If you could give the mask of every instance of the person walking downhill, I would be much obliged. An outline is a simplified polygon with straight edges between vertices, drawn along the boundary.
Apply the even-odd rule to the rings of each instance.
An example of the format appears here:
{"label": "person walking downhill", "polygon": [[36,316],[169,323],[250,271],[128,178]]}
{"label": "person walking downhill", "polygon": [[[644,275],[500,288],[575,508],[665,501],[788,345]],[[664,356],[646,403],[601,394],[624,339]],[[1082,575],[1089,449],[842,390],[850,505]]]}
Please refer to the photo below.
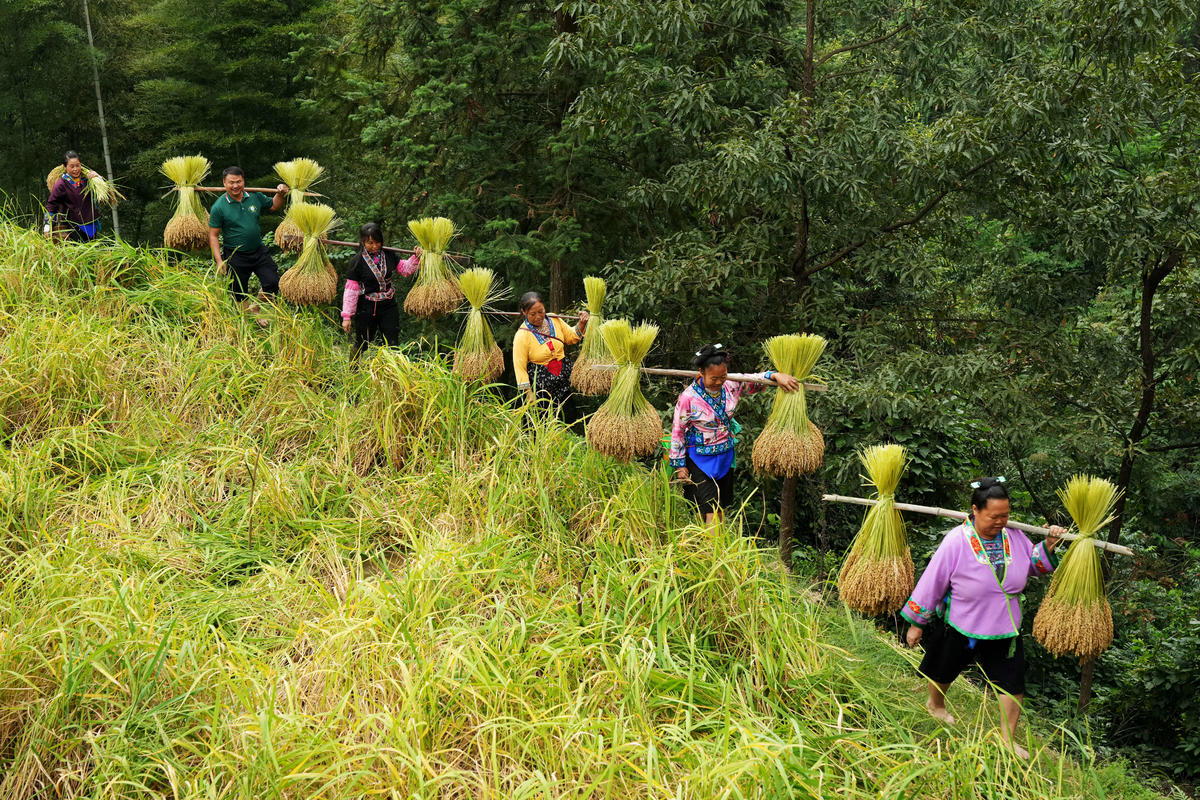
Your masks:
{"label": "person walking downhill", "polygon": [[570,379],[574,360],[566,356],[565,347],[580,342],[586,331],[589,318],[588,311],[581,312],[576,326],[570,327],[563,319],[548,316],[542,296],[537,291],[529,291],[520,298],[519,307],[523,320],[514,337],[512,358],[518,392],[522,393],[530,404],[538,404],[569,423],[573,423],[577,418]]}
{"label": "person walking downhill", "polygon": [[359,232],[360,249],[348,266],[341,316],[343,329],[349,334],[353,328],[354,341],[351,351],[351,362],[359,358],[377,334],[382,335],[385,346],[397,346],[399,339],[399,307],[395,298],[396,291],[394,281],[397,275],[408,277],[416,272],[420,264],[421,248],[416,246],[411,257],[402,262],[396,253],[383,250],[384,241],[381,226],[376,223],[362,225]]}
{"label": "person walking downhill", "polygon": [[[267,211],[274,212],[282,208],[289,190],[286,184],[280,183],[273,199],[259,192],[246,192],[244,173],[240,167],[230,166],[222,172],[222,181],[225,191],[214,203],[209,214],[209,238],[210,246],[219,274],[226,275],[227,268],[231,274],[231,293],[235,302],[246,311],[253,314],[261,310],[249,297],[248,287],[251,275],[256,275],[260,283],[260,299],[278,293],[278,270],[262,238],[258,218]],[[265,327],[268,322],[264,319],[256,316],[256,323]]]}
{"label": "person walking downhill", "polygon": [[46,206],[46,214],[43,232],[46,237],[56,236],[61,239],[80,242],[91,241],[99,232],[98,212],[92,200],[85,191],[88,181],[100,175],[92,169],[84,175],[79,155],[74,151],[67,151],[63,158],[64,172],[52,188]]}

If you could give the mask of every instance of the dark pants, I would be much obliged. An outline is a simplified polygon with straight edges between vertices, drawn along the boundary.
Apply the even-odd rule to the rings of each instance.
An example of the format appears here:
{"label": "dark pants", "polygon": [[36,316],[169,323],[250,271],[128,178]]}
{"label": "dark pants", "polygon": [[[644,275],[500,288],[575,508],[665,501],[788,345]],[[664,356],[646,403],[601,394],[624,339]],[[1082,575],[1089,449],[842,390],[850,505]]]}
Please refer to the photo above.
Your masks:
{"label": "dark pants", "polygon": [[971,664],[977,665],[985,678],[1007,693],[1021,696],[1025,691],[1023,640],[1019,637],[990,640],[975,640],[973,644],[965,635],[939,619],[934,619],[926,629],[922,641],[925,653],[919,668],[920,673],[936,683],[950,684]]}
{"label": "dark pants", "polygon": [[712,478],[702,471],[689,455],[685,459],[691,482],[683,487],[685,498],[696,504],[701,515],[708,514],[727,509],[732,503],[733,495],[734,473],[732,468],[719,479]]}
{"label": "dark pants", "polygon": [[262,292],[266,294],[277,294],[279,280],[278,271],[266,245],[262,245],[259,249],[253,252],[224,252],[223,257],[229,269],[231,280],[231,292],[235,301],[241,301],[249,298],[248,286],[251,275],[256,275],[261,285]]}
{"label": "dark pants", "polygon": [[351,360],[357,360],[367,348],[377,334],[381,334],[387,346],[396,346],[399,342],[399,307],[395,299],[391,299],[377,302],[360,298],[356,313],[353,318],[353,326],[355,339],[351,352]]}

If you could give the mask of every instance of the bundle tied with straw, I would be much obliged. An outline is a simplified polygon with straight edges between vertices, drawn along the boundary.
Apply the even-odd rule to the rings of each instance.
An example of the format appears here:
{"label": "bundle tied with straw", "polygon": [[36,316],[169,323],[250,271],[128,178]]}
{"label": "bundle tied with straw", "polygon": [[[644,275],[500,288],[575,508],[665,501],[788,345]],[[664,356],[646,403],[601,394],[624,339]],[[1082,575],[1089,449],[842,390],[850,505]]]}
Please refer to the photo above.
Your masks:
{"label": "bundle tied with straw", "polygon": [[303,157],[289,161],[275,163],[274,170],[279,179],[289,187],[288,208],[284,218],[276,228],[274,239],[276,245],[286,252],[300,253],[304,242],[303,233],[293,218],[293,208],[306,203],[305,192],[320,179],[325,169],[314,160]]}
{"label": "bundle tied with straw", "polygon": [[167,224],[164,233],[164,245],[169,248],[188,251],[202,249],[208,245],[209,239],[208,217],[195,189],[210,171],[211,163],[202,156],[180,156],[168,159],[161,164],[160,171],[175,185],[176,203],[175,212]]}
{"label": "bundle tied with straw", "polygon": [[454,353],[453,372],[469,380],[493,381],[504,372],[503,356],[495,340],[492,330],[483,313],[483,306],[496,297],[493,293],[494,271],[486,268],[474,268],[464,271],[459,277],[459,284],[471,308],[466,321],[462,337]]}
{"label": "bundle tied with straw", "polygon": [[633,328],[628,321],[619,319],[606,322],[600,328],[600,334],[613,355],[617,368],[609,396],[587,425],[586,437],[590,445],[598,451],[623,461],[628,461],[636,457],[653,454],[659,446],[662,433],[662,423],[658,414],[641,392],[641,364],[653,344],[659,330],[657,326],[645,323]]}
{"label": "bundle tied with straw", "polygon": [[580,353],[573,367],[570,381],[572,386],[579,392],[586,395],[601,395],[610,391],[615,377],[615,371],[611,369],[595,369],[594,364],[612,364],[613,356],[599,331],[603,324],[602,309],[606,294],[606,282],[599,277],[587,276],[584,280],[585,291],[590,318],[588,324],[592,333],[585,336],[580,349]]}
{"label": "bundle tied with straw", "polygon": [[[777,391],[767,423],[755,442],[752,453],[752,460],[756,471],[770,475],[792,477],[812,473],[823,463],[825,445],[821,431],[808,419],[804,388],[791,392]],[[822,337],[810,334],[776,336],[766,342],[765,348],[776,370],[792,375],[801,382],[812,379],[812,369],[825,348],[826,342]]]}
{"label": "bundle tied with straw", "polygon": [[404,300],[405,313],[426,318],[434,318],[453,311],[463,299],[463,293],[446,259],[446,252],[455,232],[452,221],[443,217],[410,220],[408,226],[422,248],[420,269],[414,285]]}
{"label": "bundle tied with straw", "polygon": [[336,295],[338,277],[327,255],[325,246],[321,241],[335,225],[335,212],[331,207],[318,203],[305,203],[292,209],[293,218],[304,237],[304,243],[296,263],[281,276],[279,282],[280,293],[289,301],[299,304],[319,304],[332,302]]}
{"label": "bundle tied with straw", "polygon": [[878,503],[870,507],[848,553],[838,579],[839,596],[849,607],[871,616],[894,612],[903,606],[914,588],[914,568],[902,518],[895,506],[895,491],[907,464],[907,453],[902,446],[893,444],[869,447],[860,452],[859,458],[866,472],[866,479],[875,486]]}
{"label": "bundle tied with straw", "polygon": [[1078,538],[1073,541],[1053,575],[1051,583],[1033,622],[1033,636],[1049,651],[1056,655],[1072,655],[1081,659],[1094,658],[1108,648],[1114,638],[1111,607],[1106,599],[1099,553],[1092,541],[1099,529],[1111,521],[1113,508],[1118,496],[1117,488],[1105,479],[1084,475],[1075,475],[1058,494],[1078,529]]}
{"label": "bundle tied with straw", "polygon": [[[84,193],[90,198],[95,205],[105,205],[116,206],[119,200],[126,199],[113,183],[99,175],[96,177],[87,179],[83,189]],[[59,165],[49,172],[46,179],[47,189],[52,191],[55,185],[65,173],[65,167]],[[83,165],[81,170],[85,176],[93,170]]]}

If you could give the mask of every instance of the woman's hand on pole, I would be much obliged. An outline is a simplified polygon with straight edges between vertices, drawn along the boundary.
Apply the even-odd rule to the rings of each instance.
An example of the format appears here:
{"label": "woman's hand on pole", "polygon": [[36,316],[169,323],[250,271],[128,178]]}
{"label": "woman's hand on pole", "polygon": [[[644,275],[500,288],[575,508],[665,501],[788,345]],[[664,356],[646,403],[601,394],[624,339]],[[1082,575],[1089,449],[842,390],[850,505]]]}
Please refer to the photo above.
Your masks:
{"label": "woman's hand on pole", "polygon": [[909,648],[914,648],[919,644],[923,635],[923,628],[915,625],[910,625],[906,634],[906,642]]}
{"label": "woman's hand on pole", "polygon": [[588,311],[585,310],[580,312],[578,321],[576,326],[576,330],[581,336],[585,333],[590,316]]}
{"label": "woman's hand on pole", "polygon": [[1067,532],[1065,528],[1057,525],[1052,525],[1047,529],[1049,531],[1045,540],[1045,547],[1048,552],[1053,552],[1061,539],[1062,535]]}
{"label": "woman's hand on pole", "polygon": [[771,377],[780,388],[788,392],[793,392],[801,389],[801,382],[789,374],[780,372],[775,372]]}

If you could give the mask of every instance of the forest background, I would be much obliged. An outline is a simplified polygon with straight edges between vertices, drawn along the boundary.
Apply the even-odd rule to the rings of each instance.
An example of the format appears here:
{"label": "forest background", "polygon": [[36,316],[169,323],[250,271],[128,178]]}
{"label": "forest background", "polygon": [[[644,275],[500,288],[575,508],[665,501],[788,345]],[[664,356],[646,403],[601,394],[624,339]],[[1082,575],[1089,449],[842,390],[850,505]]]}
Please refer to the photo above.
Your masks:
{"label": "forest background", "polygon": [[[1020,518],[1066,521],[1053,490],[1079,470],[1109,477],[1126,492],[1107,535],[1140,553],[1110,564],[1117,641],[1094,666],[1054,660],[1030,640],[1030,704],[1070,719],[1103,751],[1120,751],[1144,769],[1188,782],[1200,776],[1200,331],[1197,206],[1200,189],[1200,11],[1186,0],[886,0],[612,0],[603,3],[490,0],[264,0],[91,0],[92,50],[81,3],[11,0],[0,6],[1,183],[12,216],[38,224],[46,174],[69,147],[104,173],[91,55],[97,60],[115,179],[129,198],[118,210],[124,239],[155,244],[171,209],[157,165],[168,156],[198,153],[267,182],[274,162],[307,155],[327,166],[320,186],[345,221],[344,239],[365,221],[381,221],[396,245],[408,240],[403,222],[418,215],[448,215],[463,229],[455,247],[499,273],[514,294],[540,288],[554,310],[578,304],[584,275],[599,274],[610,282],[609,312],[663,325],[651,364],[683,367],[699,344],[721,340],[747,371],[764,366],[760,343],[777,332],[815,332],[831,342],[819,369],[833,390],[810,401],[829,448],[826,467],[799,488],[795,568],[824,577],[857,527],[858,511],[821,505],[821,492],[862,493],[855,448],[889,440],[906,445],[914,458],[899,494],[910,502],[961,508],[970,476],[1006,474]],[[741,488],[749,516],[770,535],[781,488],[746,472]],[[406,324],[405,334],[431,348],[454,341],[456,320]],[[943,525],[913,520],[914,555],[927,558]],[[745,411],[742,448],[752,442],[767,409],[758,403]],[[656,405],[669,410],[678,386],[656,384]]]}

